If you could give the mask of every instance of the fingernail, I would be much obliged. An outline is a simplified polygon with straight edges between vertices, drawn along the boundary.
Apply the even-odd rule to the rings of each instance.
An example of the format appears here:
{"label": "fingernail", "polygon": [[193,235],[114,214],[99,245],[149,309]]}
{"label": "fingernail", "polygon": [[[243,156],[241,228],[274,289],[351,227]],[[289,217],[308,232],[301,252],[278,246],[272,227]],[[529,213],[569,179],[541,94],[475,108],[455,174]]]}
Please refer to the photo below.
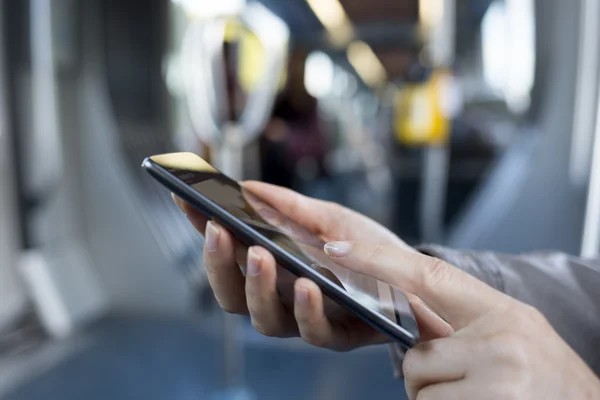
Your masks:
{"label": "fingernail", "polygon": [[246,270],[246,275],[251,277],[255,277],[259,275],[260,273],[260,269],[261,257],[255,253],[253,249],[250,249],[248,255]]}
{"label": "fingernail", "polygon": [[305,287],[299,286],[296,288],[295,295],[295,300],[300,304],[306,304],[308,301],[308,291]]}
{"label": "fingernail", "polygon": [[343,257],[347,256],[352,248],[352,244],[347,242],[331,242],[324,245],[324,250],[327,255],[331,257]]}
{"label": "fingernail", "polygon": [[217,251],[218,247],[219,235],[220,233],[218,228],[209,220],[206,227],[205,244],[206,248],[209,252],[213,252]]}

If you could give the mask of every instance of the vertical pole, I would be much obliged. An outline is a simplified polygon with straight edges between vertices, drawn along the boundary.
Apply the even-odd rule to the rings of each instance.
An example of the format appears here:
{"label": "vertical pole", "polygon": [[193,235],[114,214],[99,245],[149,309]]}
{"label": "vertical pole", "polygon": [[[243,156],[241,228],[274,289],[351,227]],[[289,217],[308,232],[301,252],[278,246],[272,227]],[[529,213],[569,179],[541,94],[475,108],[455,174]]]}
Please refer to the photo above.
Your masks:
{"label": "vertical pole", "polygon": [[[2,302],[0,302],[0,329],[10,323],[24,311],[26,303],[26,297],[24,289],[18,280],[15,268],[17,255],[20,245],[19,240],[21,236],[19,232],[18,213],[14,167],[16,160],[13,153],[13,146],[11,134],[8,130],[7,120],[8,116],[6,95],[7,91],[5,69],[6,62],[5,55],[4,36],[0,43],[0,189],[0,228],[0,276],[0,293],[2,293]],[[3,25],[4,9],[0,9],[0,32],[4,32]]]}
{"label": "vertical pole", "polygon": [[[27,174],[34,191],[46,188],[49,183],[54,184],[62,176],[63,168],[61,142],[58,125],[58,111],[56,101],[56,90],[54,56],[52,36],[52,0],[30,0],[30,29],[32,96],[32,135],[29,141],[29,149],[32,153],[32,161],[27,164]],[[40,163],[43,159],[43,166],[40,170]]]}
{"label": "vertical pole", "polygon": [[[421,232],[423,240],[429,242],[440,242],[443,237],[443,221],[445,210],[448,180],[449,156],[450,149],[448,143],[440,146],[426,148],[423,160],[423,169],[421,187],[421,197],[420,220]],[[456,0],[438,0],[441,13],[439,23],[432,27],[429,46],[431,62],[434,68],[447,67],[451,66],[454,61],[455,54],[456,16]]]}
{"label": "vertical pole", "polygon": [[[217,397],[218,400],[248,400],[253,398],[252,394],[245,388],[244,379],[244,349],[237,336],[240,326],[240,317],[229,313],[223,313],[222,326],[223,379],[224,392]],[[226,124],[223,128],[221,133],[222,137],[221,144],[214,153],[218,154],[217,163],[218,169],[228,176],[238,181],[244,179],[244,162],[243,153],[244,147],[242,131],[237,124]]]}
{"label": "vertical pole", "polygon": [[572,183],[580,189],[585,187],[590,172],[592,140],[595,128],[594,114],[596,110],[598,71],[600,64],[600,49],[599,45],[600,25],[600,2],[596,0],[581,0],[578,65],[576,97],[575,102],[569,173]]}
{"label": "vertical pole", "polygon": [[594,135],[594,144],[587,202],[584,225],[584,229],[582,241],[582,256],[588,258],[597,258],[600,254],[600,101],[596,101],[598,105],[596,117],[596,125]]}
{"label": "vertical pole", "polygon": [[227,124],[222,131],[222,143],[218,153],[219,153],[218,164],[221,171],[230,177],[238,181],[245,178],[244,163],[244,146],[242,130],[237,124]]}
{"label": "vertical pole", "polygon": [[[581,9],[581,28],[580,33],[578,97],[575,109],[576,114],[571,155],[571,177],[575,184],[585,181],[585,177],[589,176],[589,184],[582,239],[581,256],[587,258],[597,258],[600,254],[600,83],[598,79],[598,20],[600,16],[600,6],[597,0],[582,0]],[[592,117],[595,106],[595,123],[592,128]],[[591,160],[589,148],[592,147]],[[593,81],[597,84],[589,84]]]}
{"label": "vertical pole", "polygon": [[440,146],[430,146],[425,149],[423,165],[423,170],[421,186],[421,200],[420,221],[422,240],[428,243],[440,243],[443,239],[443,224],[445,212],[449,162],[449,149],[447,145]]}

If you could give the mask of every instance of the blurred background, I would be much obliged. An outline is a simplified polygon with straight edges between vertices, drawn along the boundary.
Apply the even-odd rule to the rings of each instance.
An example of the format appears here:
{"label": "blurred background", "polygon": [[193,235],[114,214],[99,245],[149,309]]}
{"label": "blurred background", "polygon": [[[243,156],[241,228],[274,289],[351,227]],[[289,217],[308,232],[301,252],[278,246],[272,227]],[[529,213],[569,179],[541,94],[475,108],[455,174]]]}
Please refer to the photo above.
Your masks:
{"label": "blurred background", "polygon": [[348,206],[381,222],[410,244],[435,243],[456,248],[516,253],[551,249],[591,257],[598,254],[600,223],[600,133],[598,92],[600,65],[600,2],[593,0],[512,0],[72,0],[3,0],[0,10],[0,398],[4,400],[72,398],[225,399],[403,399],[403,382],[394,378],[386,349],[378,346],[340,355],[311,348],[299,341],[262,338],[245,318],[225,318],[216,306],[202,270],[202,240],[172,203],[169,194],[140,169],[142,158],[157,153],[192,150],[237,179],[259,179]]}

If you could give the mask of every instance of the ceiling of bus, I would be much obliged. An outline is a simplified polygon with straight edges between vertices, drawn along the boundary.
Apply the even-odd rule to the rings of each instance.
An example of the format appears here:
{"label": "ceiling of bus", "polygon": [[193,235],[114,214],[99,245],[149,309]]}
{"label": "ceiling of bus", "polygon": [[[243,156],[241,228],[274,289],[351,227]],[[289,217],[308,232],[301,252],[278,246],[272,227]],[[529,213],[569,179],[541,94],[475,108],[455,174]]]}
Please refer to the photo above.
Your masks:
{"label": "ceiling of bus", "polygon": [[[353,25],[357,38],[369,44],[380,59],[390,77],[405,77],[412,64],[417,60],[420,46],[417,33],[419,12],[418,0],[339,0]],[[287,23],[296,41],[312,48],[328,48],[327,37],[321,24],[312,11],[305,0],[259,0]],[[493,0],[457,0],[457,12],[460,22],[457,27],[457,36],[460,42],[463,37],[467,40],[472,40],[473,30],[478,27],[482,17]],[[459,43],[459,52],[462,43]]]}

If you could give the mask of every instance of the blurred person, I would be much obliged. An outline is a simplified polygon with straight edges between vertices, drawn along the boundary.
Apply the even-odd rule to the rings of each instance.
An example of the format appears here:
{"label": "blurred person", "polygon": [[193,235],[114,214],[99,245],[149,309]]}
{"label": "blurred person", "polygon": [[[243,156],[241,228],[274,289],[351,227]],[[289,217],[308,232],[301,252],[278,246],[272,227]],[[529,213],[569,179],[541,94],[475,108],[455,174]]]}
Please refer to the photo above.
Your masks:
{"label": "blurred person", "polygon": [[320,123],[316,99],[308,93],[304,84],[304,77],[307,52],[301,49],[296,49],[291,54],[288,64],[288,75],[286,87],[276,99],[272,116],[260,141],[262,167],[261,165],[262,177],[265,182],[294,189],[296,185],[294,178],[303,162],[309,160],[309,164],[316,166],[313,172],[315,178],[324,173],[323,163],[327,150],[327,142]]}
{"label": "blurred person", "polygon": [[[244,187],[328,242],[323,249],[337,264],[388,283],[407,293],[419,325],[421,343],[407,352],[401,365],[409,398],[413,400],[456,399],[591,399],[600,398],[600,304],[600,261],[581,259],[558,253],[543,253],[519,256],[451,250],[435,246],[413,249],[390,231],[366,217],[339,205],[309,198],[289,190],[262,183],[248,182]],[[269,252],[259,247],[246,248],[221,226],[210,220],[176,197],[177,202],[197,229],[205,235],[205,266],[217,301],[226,312],[249,315],[256,329],[267,336],[284,337],[300,336],[311,345],[342,351],[386,341],[383,336],[355,318],[338,321],[327,320],[323,311],[323,295],[316,284],[304,278],[295,280],[293,309],[286,309],[280,301],[276,288],[276,262]],[[246,268],[245,278],[239,268]]]}

